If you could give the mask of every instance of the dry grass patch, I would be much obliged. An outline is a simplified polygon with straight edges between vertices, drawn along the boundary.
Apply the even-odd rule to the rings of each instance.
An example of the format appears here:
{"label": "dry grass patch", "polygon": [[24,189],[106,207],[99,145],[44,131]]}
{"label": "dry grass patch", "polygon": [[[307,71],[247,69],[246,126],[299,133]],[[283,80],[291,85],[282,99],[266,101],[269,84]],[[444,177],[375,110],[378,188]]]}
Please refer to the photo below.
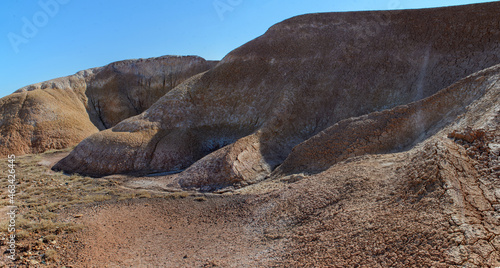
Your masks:
{"label": "dry grass patch", "polygon": [[[76,175],[67,175],[60,172],[52,172],[48,166],[42,164],[44,158],[50,158],[51,154],[64,152],[64,150],[55,150],[37,155],[29,155],[17,157],[15,162],[16,178],[16,190],[15,203],[17,207],[16,230],[16,238],[20,248],[18,264],[23,264],[36,259],[40,264],[57,262],[58,258],[56,241],[59,235],[78,231],[86,227],[71,221],[62,219],[61,215],[62,211],[76,206],[104,202],[128,200],[128,199],[171,198],[175,199],[187,197],[190,193],[154,193],[144,190],[136,190],[119,187],[120,183],[114,180],[98,179]],[[0,170],[0,208],[4,208],[9,205],[7,173],[7,159],[3,159],[5,168]],[[8,219],[4,217],[0,222],[0,236],[8,237]],[[36,252],[36,257],[30,256],[27,252]],[[0,246],[5,246],[4,242],[0,242]]]}

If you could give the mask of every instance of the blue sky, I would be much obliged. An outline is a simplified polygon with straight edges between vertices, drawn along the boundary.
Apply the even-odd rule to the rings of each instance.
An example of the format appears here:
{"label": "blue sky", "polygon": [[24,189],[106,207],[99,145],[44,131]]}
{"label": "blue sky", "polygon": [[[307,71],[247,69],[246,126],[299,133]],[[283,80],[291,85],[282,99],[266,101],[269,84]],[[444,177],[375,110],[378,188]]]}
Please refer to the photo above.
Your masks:
{"label": "blue sky", "polygon": [[166,0],[43,0],[37,1],[9,0],[0,2],[0,97],[7,95],[21,87],[34,83],[72,74],[80,70],[101,66],[118,60],[153,57],[165,55],[198,55],[207,59],[218,60],[235,48],[261,35],[272,25],[293,16],[307,13],[320,12],[422,8],[485,2],[490,1],[454,0],[352,0],[348,1],[304,0]]}

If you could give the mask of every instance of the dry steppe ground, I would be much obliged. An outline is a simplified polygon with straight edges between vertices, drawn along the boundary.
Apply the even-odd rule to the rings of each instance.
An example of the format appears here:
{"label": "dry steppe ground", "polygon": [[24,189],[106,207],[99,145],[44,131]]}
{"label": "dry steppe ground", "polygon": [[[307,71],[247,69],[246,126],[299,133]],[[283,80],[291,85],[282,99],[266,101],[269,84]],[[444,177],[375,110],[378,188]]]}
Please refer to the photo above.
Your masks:
{"label": "dry steppe ground", "polygon": [[[498,143],[498,132],[465,131],[425,142],[408,151],[398,153],[355,157],[337,164],[324,172],[316,174],[296,174],[269,180],[240,189],[220,193],[170,192],[158,182],[169,180],[169,176],[145,177],[114,176],[98,179],[73,175],[69,176],[51,171],[49,166],[69,152],[59,151],[19,157],[17,163],[20,215],[18,219],[18,266],[23,267],[485,267],[500,265],[497,243],[493,218],[486,216],[489,211],[479,212],[474,208],[480,206],[481,196],[473,196],[476,186],[485,189],[488,177],[493,178],[499,174],[492,169],[480,181],[464,183],[458,197],[451,194],[450,178],[463,180],[460,174],[480,172],[489,162],[480,162],[484,145]],[[477,202],[453,209],[452,204],[461,197]],[[462,166],[462,170],[453,175],[448,167],[450,163]],[[4,203],[8,200],[4,191],[1,196]],[[5,253],[1,261],[6,266]]]}
{"label": "dry steppe ground", "polygon": [[[500,43],[500,1],[481,4],[430,9],[309,14],[291,18],[275,25],[259,37],[230,52],[218,63],[195,57],[165,57],[124,61],[29,86],[0,100],[0,176],[5,179],[8,169],[6,155],[16,153],[17,184],[17,266],[27,267],[500,267]],[[7,236],[8,181],[0,181],[0,238]],[[0,266],[11,265],[3,253]],[[0,251],[7,248],[6,240],[0,240]],[[47,151],[75,146],[67,151]],[[365,34],[377,28],[373,35]]]}

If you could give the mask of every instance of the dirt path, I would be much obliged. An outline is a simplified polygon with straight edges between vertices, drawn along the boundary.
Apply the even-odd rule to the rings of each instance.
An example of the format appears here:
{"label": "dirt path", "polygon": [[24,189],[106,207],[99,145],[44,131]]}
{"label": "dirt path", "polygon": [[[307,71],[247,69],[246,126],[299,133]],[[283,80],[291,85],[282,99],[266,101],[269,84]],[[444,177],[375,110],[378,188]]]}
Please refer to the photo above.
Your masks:
{"label": "dirt path", "polygon": [[248,197],[238,196],[210,197],[203,201],[192,197],[174,200],[157,200],[145,199],[122,203],[108,204],[96,207],[86,208],[72,212],[83,214],[77,221],[88,227],[83,231],[65,238],[62,254],[69,264],[75,267],[249,267],[267,266],[274,249],[276,243],[268,243],[259,230],[251,227],[251,212],[245,204]]}
{"label": "dirt path", "polygon": [[[251,196],[232,195],[228,196],[189,197],[181,199],[136,199],[71,209],[63,213],[62,217],[70,221],[86,226],[83,231],[73,234],[62,236],[60,256],[64,264],[74,267],[253,267],[265,265],[272,260],[265,256],[271,256],[277,243],[270,243],[262,234],[262,229],[252,224],[252,213],[245,201]],[[137,178],[117,175],[106,178],[121,181],[123,187],[134,189],[167,190],[166,176]],[[38,164],[50,168],[61,159],[67,156],[69,152],[60,152],[45,155]],[[76,220],[73,215],[81,215]]]}
{"label": "dirt path", "polygon": [[59,152],[48,154],[43,154],[42,160],[41,160],[37,163],[42,166],[45,166],[51,168],[58,162],[62,159],[69,155],[70,151],[66,152]]}

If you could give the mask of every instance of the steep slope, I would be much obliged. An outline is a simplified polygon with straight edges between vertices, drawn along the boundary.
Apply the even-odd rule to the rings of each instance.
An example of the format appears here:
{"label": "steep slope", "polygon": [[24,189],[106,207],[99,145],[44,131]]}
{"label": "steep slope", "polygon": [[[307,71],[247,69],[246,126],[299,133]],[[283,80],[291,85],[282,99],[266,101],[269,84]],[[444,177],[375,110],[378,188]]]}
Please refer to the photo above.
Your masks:
{"label": "steep slope", "polygon": [[[296,17],[273,26],[262,36],[231,52],[214,69],[194,77],[175,88],[140,115],[123,121],[111,129],[93,135],[79,144],[71,154],[56,165],[55,169],[97,176],[119,173],[142,173],[180,170],[191,167],[178,176],[181,186],[201,188],[209,190],[231,185],[243,185],[257,181],[265,177],[286,159],[292,148],[342,120],[392,108],[428,97],[466,76],[500,62],[499,20],[500,3],[483,4],[432,9],[400,11],[313,14]],[[444,103],[440,116],[475,99],[471,98]],[[413,133],[394,147],[410,145],[421,133]],[[430,127],[438,118],[425,127]]]}
{"label": "steep slope", "polygon": [[[359,156],[346,159],[339,156],[337,148],[331,146],[338,140],[334,133],[335,126],[298,146],[279,169],[283,172],[292,166],[292,162],[302,167],[301,171],[313,171],[315,175],[295,174],[282,177],[276,172],[276,180],[286,182],[288,186],[261,197],[257,203],[265,212],[259,224],[266,224],[273,233],[281,233],[286,242],[285,254],[280,261],[280,266],[287,267],[322,266],[343,267],[353,265],[376,267],[411,267],[422,266],[445,267],[498,267],[500,263],[500,183],[500,65],[463,80],[450,89],[459,85],[470,91],[486,86],[485,94],[463,109],[463,113],[453,122],[410,150],[405,152],[372,155],[387,148],[383,136],[380,140],[371,138],[362,146],[345,149]],[[356,119],[358,126],[379,124],[381,117],[368,116]],[[396,140],[407,133],[401,128],[391,134]],[[354,132],[361,142],[370,132],[363,135]],[[325,148],[318,150],[317,144],[321,139]],[[378,144],[380,151],[369,151]],[[356,150],[366,150],[362,157]],[[344,130],[348,133],[353,129],[348,127]],[[311,154],[316,148],[318,155]],[[311,150],[303,151],[309,145]],[[332,154],[324,154],[330,149]]]}
{"label": "steep slope", "polygon": [[169,91],[190,77],[199,73],[206,71],[216,65],[217,61],[207,61],[200,57],[188,56],[181,57],[177,56],[163,56],[165,57],[146,59],[120,61],[106,66],[88,83],[86,94],[88,98],[89,112],[91,119],[101,130],[109,128],[115,125],[121,121],[132,116],[140,114],[148,108],[161,97]]}
{"label": "steep slope", "polygon": [[157,58],[121,61],[102,67],[79,72],[77,74],[40,83],[21,88],[15,93],[0,100],[1,119],[0,124],[0,155],[32,153],[42,152],[49,149],[60,149],[75,145],[86,137],[103,129],[111,127],[122,120],[141,113],[167,92],[191,76],[207,70],[214,66],[216,62],[210,62],[198,57],[188,57],[167,56]]}
{"label": "steep slope", "polygon": [[[398,151],[426,138],[452,121],[459,115],[464,113],[469,104],[479,105],[482,99],[493,101],[493,105],[483,105],[482,110],[493,109],[500,104],[500,64],[465,78],[432,96],[419,101],[391,109],[341,121],[295,147],[281,166],[274,172],[276,176],[288,175],[298,172],[320,172],[325,170],[336,163],[351,157],[368,154],[386,153]],[[482,114],[479,110],[476,114]]]}
{"label": "steep slope", "polygon": [[86,108],[87,98],[85,94],[86,84],[100,69],[96,68],[80,72],[71,76],[57,79],[22,89],[15,93],[0,99],[0,112],[1,116],[0,127],[0,157],[12,154],[16,155],[42,152],[47,150],[70,147],[76,144],[91,134],[98,132],[98,128],[90,121]]}

